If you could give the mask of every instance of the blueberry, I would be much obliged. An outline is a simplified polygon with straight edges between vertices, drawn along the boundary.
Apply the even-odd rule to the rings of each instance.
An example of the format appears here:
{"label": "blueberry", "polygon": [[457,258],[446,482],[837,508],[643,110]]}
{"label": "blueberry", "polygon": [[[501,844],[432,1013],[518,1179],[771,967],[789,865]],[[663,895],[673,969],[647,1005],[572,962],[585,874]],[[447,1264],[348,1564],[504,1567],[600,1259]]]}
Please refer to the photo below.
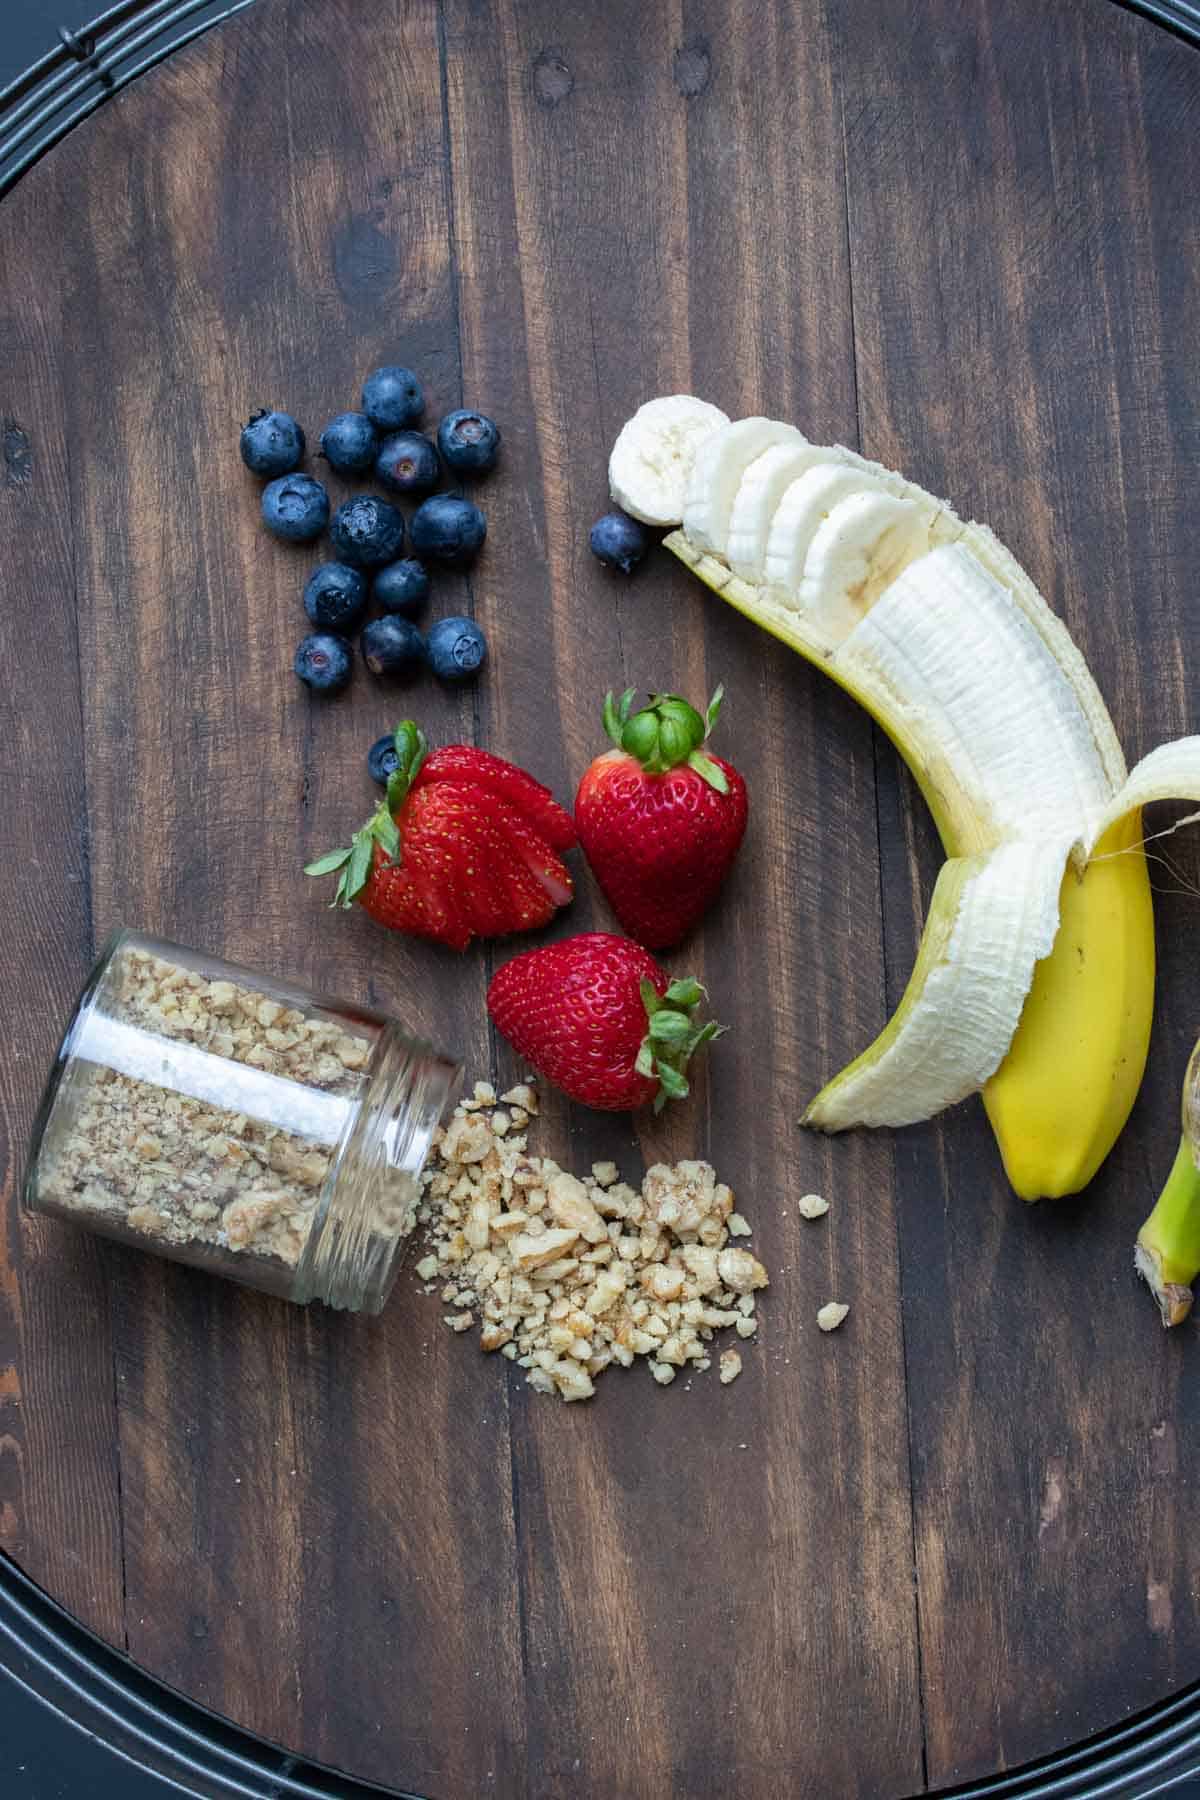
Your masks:
{"label": "blueberry", "polygon": [[462,566],[470,562],[483,544],[487,529],[485,515],[476,505],[458,496],[437,495],[423,502],[414,515],[411,524],[412,547],[417,552],[453,566]]}
{"label": "blueberry", "polygon": [[319,566],[309,578],[304,591],[304,605],[309,618],[315,627],[342,633],[352,632],[360,622],[367,603],[367,580],[360,571],[345,564],[330,562]]}
{"label": "blueberry", "polygon": [[438,447],[446,464],[456,470],[478,474],[488,471],[495,463],[501,440],[499,429],[489,417],[467,409],[460,409],[447,414],[439,424],[437,435]]}
{"label": "blueberry", "polygon": [[387,502],[373,495],[359,495],[343,503],[334,514],[330,534],[335,549],[342,560],[360,567],[379,567],[398,558],[404,549],[405,528],[403,515]]}
{"label": "blueberry", "polygon": [[408,620],[392,615],[386,615],[368,623],[361,635],[361,650],[368,669],[375,675],[394,676],[412,673],[425,662],[425,643],[419,630]]}
{"label": "blueberry", "polygon": [[283,476],[268,483],[262,494],[262,514],[265,525],[275,535],[291,542],[308,542],[321,534],[329,520],[330,510],[327,492],[322,484],[309,475],[300,473]]}
{"label": "blueberry", "polygon": [[398,366],[386,366],[376,370],[367,378],[362,391],[362,409],[381,431],[392,432],[405,428],[419,419],[424,409],[424,395],[420,382],[412,370]]}
{"label": "blueberry", "polygon": [[388,565],[375,574],[372,585],[372,596],[386,612],[414,617],[421,611],[428,598],[430,587],[429,575],[423,564],[414,559],[404,559]]}
{"label": "blueberry", "polygon": [[340,473],[361,473],[371,467],[378,447],[378,437],[373,423],[364,413],[349,411],[336,415],[325,427],[320,436],[321,453],[332,467]]}
{"label": "blueberry", "polygon": [[427,495],[437,485],[441,471],[436,451],[432,442],[421,433],[408,431],[390,435],[383,440],[375,461],[375,475],[380,484],[394,492],[411,496]]}
{"label": "blueberry", "polygon": [[591,528],[589,542],[592,552],[602,563],[628,576],[644,556],[648,547],[647,534],[640,524],[623,512],[616,511],[603,515]]}
{"label": "blueberry", "polygon": [[254,473],[266,476],[279,476],[294,470],[301,460],[305,447],[305,434],[296,420],[285,412],[274,410],[260,410],[251,416],[240,435],[240,449],[243,462]]}
{"label": "blueberry", "polygon": [[427,639],[427,652],[434,673],[443,681],[458,682],[468,680],[479,671],[487,657],[487,641],[481,629],[473,620],[463,617],[449,617],[438,621],[430,628]]}
{"label": "blueberry", "polygon": [[343,636],[320,632],[307,635],[298,646],[293,664],[295,674],[316,693],[335,693],[345,686],[350,677],[352,666],[352,647]]}
{"label": "blueberry", "polygon": [[389,733],[379,738],[371,747],[368,753],[368,769],[372,778],[381,785],[386,786],[388,778],[399,764],[399,755],[396,749],[394,734]]}

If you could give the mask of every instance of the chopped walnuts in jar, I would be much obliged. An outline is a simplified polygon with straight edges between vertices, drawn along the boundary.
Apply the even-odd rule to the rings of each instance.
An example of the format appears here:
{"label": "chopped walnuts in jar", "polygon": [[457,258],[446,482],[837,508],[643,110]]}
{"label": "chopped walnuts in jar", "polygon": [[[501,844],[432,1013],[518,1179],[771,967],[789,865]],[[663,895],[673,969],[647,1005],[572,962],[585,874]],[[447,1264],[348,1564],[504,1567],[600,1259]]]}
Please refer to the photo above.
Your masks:
{"label": "chopped walnuts in jar", "polygon": [[44,1146],[41,1201],[72,1215],[89,1214],[123,1234],[177,1247],[207,1247],[235,1260],[253,1255],[293,1269],[300,1260],[350,1104],[362,1087],[373,1043],[332,1019],[283,1004],[261,992],[136,950],[126,951],[115,968],[110,1010],[87,1026],[91,1037],[78,1058],[79,1091],[61,1132]]}

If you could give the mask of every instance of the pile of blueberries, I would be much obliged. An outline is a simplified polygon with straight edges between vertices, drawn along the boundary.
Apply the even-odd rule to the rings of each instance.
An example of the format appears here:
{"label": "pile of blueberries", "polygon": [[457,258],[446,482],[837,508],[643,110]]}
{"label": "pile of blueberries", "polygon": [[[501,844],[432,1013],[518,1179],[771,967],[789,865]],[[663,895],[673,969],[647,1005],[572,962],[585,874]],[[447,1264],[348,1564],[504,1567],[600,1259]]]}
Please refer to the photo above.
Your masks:
{"label": "pile of blueberries", "polygon": [[[256,412],[240,433],[242,462],[255,474],[269,478],[262,494],[262,516],[267,529],[287,543],[311,543],[327,530],[337,559],[319,564],[304,587],[304,605],[314,630],[299,643],[294,660],[295,674],[316,693],[335,694],[349,681],[353,660],[351,634],[361,629],[360,646],[367,668],[377,676],[411,676],[427,665],[445,682],[464,682],[478,673],[488,655],[485,636],[473,619],[458,616],[437,620],[424,636],[415,623],[430,594],[429,562],[458,569],[471,563],[487,536],[482,509],[459,495],[434,493],[445,466],[459,476],[478,476],[493,468],[501,442],[496,423],[477,411],[457,409],[440,420],[435,442],[414,428],[424,412],[423,388],[412,370],[389,365],[372,372],[362,389],[362,410],[338,413],[320,434],[320,454],[340,476],[360,476],[369,472],[389,492],[421,501],[408,524],[396,506],[375,494],[354,495],[332,512],[326,486],[299,468],[307,442],[301,426],[288,412]],[[363,624],[370,598],[383,609],[383,615]],[[404,556],[406,534],[414,555]]]}

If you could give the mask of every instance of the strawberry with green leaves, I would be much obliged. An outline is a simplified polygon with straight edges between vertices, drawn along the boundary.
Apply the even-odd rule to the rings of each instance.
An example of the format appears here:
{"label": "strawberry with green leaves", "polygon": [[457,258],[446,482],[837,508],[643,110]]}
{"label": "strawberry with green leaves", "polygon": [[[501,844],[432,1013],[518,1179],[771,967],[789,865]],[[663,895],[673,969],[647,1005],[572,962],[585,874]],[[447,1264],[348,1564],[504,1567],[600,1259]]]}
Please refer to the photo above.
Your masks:
{"label": "strawberry with green leaves", "polygon": [[690,1091],[686,1072],[690,1057],[724,1030],[716,1022],[696,1023],[695,1011],[705,992],[695,979],[671,980],[649,953],[630,940],[608,933],[587,933],[516,956],[497,971],[488,989],[487,1006],[495,1025],[525,1060],[573,1099],[600,1110],[630,1111],[651,1103],[660,1112],[668,1099],[684,1098]]}
{"label": "strawberry with green leaves", "polygon": [[429,752],[425,737],[412,721],[403,721],[394,734],[398,764],[389,777],[385,799],[346,849],[331,852],[306,866],[309,876],[339,875],[333,905],[348,908],[358,903],[383,926],[465,950],[474,937],[492,937],[540,927],[573,898],[573,880],[560,855],[577,841],[571,818],[545,787],[515,765],[472,746],[452,745]]}
{"label": "strawberry with green leaves", "polygon": [[580,843],[619,922],[638,942],[655,949],[677,945],[711,905],[736,856],[746,828],[748,809],[746,786],[738,771],[706,747],[720,708],[723,690],[718,686],[704,717],[681,696],[655,693],[647,707],[632,713],[633,688],[616,703],[610,692],[604,706],[604,726],[615,747],[595,759],[584,774],[576,799],[575,816]]}

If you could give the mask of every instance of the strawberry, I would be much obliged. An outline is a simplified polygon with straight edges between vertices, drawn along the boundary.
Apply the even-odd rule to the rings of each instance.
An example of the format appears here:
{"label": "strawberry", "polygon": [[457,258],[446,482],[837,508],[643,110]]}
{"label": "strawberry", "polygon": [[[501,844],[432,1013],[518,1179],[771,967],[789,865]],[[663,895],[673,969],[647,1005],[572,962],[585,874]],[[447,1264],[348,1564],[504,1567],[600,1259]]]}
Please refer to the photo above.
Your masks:
{"label": "strawberry", "polygon": [[671,980],[650,954],[635,943],[610,933],[587,933],[518,955],[495,972],[486,1000],[493,1022],[521,1056],[575,1100],[602,1110],[627,1111],[652,1102],[657,1113],[669,1098],[684,1098],[689,1090],[685,1072],[690,1055],[724,1030],[714,1022],[698,1025],[692,1016],[705,991],[695,979]]}
{"label": "strawberry", "polygon": [[746,826],[748,805],[745,781],[730,764],[702,749],[715,724],[724,691],[718,686],[703,718],[688,702],[673,694],[652,694],[649,705],[631,716],[632,688],[616,704],[610,692],[604,706],[604,725],[616,748],[598,756],[586,770],[578,790],[575,812],[579,841],[621,926],[642,944],[655,949],[677,945],[712,903],[739,849]]}
{"label": "strawberry", "polygon": [[394,741],[399,762],[388,779],[386,799],[345,850],[334,851],[306,866],[308,875],[340,874],[333,904],[349,908],[357,901],[382,925],[464,950],[474,937],[496,936],[540,927],[573,898],[573,879],[558,853],[576,843],[573,822],[542,785],[514,764],[471,746],[453,745],[428,753],[425,737],[411,720],[397,726]]}
{"label": "strawberry", "polygon": [[577,837],[570,815],[554,801],[548,789],[516,765],[486,751],[465,745],[448,745],[433,751],[426,759],[420,777],[421,783],[457,778],[488,789],[524,817],[553,849],[562,850],[573,848]]}

